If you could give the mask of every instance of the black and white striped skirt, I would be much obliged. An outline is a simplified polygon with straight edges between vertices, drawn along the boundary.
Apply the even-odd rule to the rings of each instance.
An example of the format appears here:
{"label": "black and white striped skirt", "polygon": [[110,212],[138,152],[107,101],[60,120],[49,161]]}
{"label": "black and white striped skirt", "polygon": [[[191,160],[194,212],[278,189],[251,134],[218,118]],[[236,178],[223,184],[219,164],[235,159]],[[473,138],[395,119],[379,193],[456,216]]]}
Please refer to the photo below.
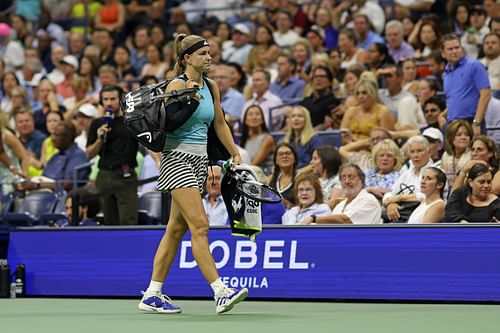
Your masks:
{"label": "black and white striped skirt", "polygon": [[177,150],[166,150],[163,154],[160,166],[160,170],[157,188],[160,191],[169,191],[180,188],[189,188],[194,187],[199,189],[200,193],[203,193],[204,189],[204,185],[207,178],[208,170],[208,156],[205,154],[201,155],[189,153]]}

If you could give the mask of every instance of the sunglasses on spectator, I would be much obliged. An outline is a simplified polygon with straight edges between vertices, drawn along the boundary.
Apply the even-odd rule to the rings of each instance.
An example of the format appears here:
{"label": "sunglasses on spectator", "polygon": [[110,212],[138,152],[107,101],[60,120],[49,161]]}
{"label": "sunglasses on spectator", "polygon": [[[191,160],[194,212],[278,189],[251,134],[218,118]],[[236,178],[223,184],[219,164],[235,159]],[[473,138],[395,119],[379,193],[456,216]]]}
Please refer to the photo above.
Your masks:
{"label": "sunglasses on spectator", "polygon": [[292,151],[281,151],[283,152],[278,152],[277,155],[278,157],[291,156],[293,154]]}

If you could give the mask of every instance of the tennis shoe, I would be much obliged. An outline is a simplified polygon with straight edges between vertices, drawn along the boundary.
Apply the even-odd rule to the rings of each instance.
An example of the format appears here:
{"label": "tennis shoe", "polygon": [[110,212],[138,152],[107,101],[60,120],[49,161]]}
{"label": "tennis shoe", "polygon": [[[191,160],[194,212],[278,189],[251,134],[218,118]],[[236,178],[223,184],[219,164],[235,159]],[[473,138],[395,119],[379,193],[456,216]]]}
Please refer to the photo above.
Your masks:
{"label": "tennis shoe", "polygon": [[217,295],[214,297],[216,306],[216,313],[221,314],[230,311],[234,306],[242,301],[246,298],[248,294],[248,288],[239,289],[225,288],[224,292],[220,295]]}
{"label": "tennis shoe", "polygon": [[173,301],[166,295],[159,293],[144,293],[144,294],[138,306],[139,310],[150,313],[167,313],[165,314],[174,313],[181,313],[181,308],[171,302]]}

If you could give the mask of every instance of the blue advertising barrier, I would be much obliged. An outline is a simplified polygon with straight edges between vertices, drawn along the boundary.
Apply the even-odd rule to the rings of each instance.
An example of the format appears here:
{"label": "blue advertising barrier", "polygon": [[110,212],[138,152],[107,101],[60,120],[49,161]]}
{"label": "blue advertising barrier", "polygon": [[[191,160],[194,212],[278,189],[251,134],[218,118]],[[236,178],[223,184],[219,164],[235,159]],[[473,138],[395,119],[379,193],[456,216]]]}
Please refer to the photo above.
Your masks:
{"label": "blue advertising barrier", "polygon": [[[231,287],[249,287],[251,297],[265,298],[316,299],[411,300],[500,302],[500,227],[443,226],[421,227],[384,225],[375,227],[337,226],[306,228],[269,227],[264,230],[255,243],[242,238],[231,237],[229,229],[211,229],[209,235],[210,247],[223,280]],[[119,230],[102,227],[93,229],[69,228],[65,230],[41,229],[19,229],[11,232],[8,257],[10,264],[25,263],[27,276],[26,293],[31,296],[139,296],[141,290],[146,288],[150,278],[154,253],[164,231],[157,228],[140,228]],[[186,237],[182,242],[165,286],[165,292],[174,297],[211,297],[211,291],[198,269],[192,255],[190,240]]]}

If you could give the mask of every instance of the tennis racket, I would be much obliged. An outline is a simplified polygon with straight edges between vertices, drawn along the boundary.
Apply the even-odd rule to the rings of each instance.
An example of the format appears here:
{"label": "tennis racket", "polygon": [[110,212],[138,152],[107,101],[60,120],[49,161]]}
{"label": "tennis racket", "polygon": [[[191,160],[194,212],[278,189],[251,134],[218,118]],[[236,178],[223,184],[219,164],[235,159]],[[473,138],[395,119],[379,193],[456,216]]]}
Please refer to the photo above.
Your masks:
{"label": "tennis racket", "polygon": [[235,171],[232,167],[233,166],[232,161],[229,160],[225,161],[219,160],[217,164],[222,168],[225,174],[231,177],[236,180],[236,190],[245,196],[253,200],[259,201],[259,202],[276,204],[281,202],[282,198],[279,192],[269,186],[253,180],[249,179],[246,175],[242,175]]}

